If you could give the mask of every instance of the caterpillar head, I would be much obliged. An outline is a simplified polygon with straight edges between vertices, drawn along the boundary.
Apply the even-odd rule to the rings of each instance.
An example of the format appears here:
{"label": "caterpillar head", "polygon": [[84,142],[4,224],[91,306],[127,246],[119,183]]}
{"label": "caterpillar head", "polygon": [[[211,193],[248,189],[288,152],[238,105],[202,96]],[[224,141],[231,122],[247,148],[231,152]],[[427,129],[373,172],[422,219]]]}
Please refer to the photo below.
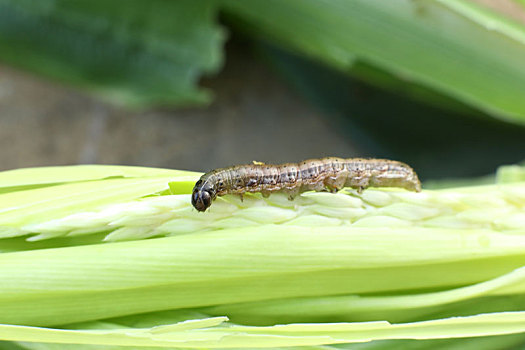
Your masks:
{"label": "caterpillar head", "polygon": [[215,198],[216,194],[215,190],[210,186],[207,186],[205,182],[203,186],[203,180],[199,180],[196,184],[193,190],[192,197],[191,201],[193,206],[199,211],[204,212],[207,208],[211,206],[212,202]]}

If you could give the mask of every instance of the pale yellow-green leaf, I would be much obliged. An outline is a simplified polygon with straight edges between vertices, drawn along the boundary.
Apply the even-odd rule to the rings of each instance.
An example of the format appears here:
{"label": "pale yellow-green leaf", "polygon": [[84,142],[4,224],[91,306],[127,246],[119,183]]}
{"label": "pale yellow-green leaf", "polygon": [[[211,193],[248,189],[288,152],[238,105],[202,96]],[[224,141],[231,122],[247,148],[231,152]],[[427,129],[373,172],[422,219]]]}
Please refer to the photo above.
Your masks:
{"label": "pale yellow-green leaf", "polygon": [[257,226],[204,232],[159,239],[18,252],[0,254],[0,304],[0,322],[43,325],[60,324],[150,311],[262,300],[276,298],[374,292],[457,286],[484,281],[521,266],[525,263],[525,232],[508,234],[486,230],[461,230],[426,228],[399,228],[307,227],[271,225]]}
{"label": "pale yellow-green leaf", "polygon": [[31,341],[63,343],[141,346],[201,348],[260,348],[286,346],[300,346],[357,342],[365,342],[374,339],[431,339],[496,335],[525,332],[525,312],[515,312],[513,313],[497,313],[402,324],[390,324],[386,322],[303,324],[280,325],[269,327],[252,327],[220,324],[225,318],[193,320],[170,325],[166,325],[149,328],[141,328],[70,330],[4,325],[0,325],[0,339],[19,341]]}
{"label": "pale yellow-green leaf", "polygon": [[[525,182],[520,180],[521,168],[504,168],[504,178],[498,184],[431,190],[415,193],[397,189],[369,189],[360,194],[348,189],[338,194],[305,193],[290,202],[285,195],[246,195],[243,202],[236,196],[219,197],[205,214],[197,212],[190,204],[191,189],[199,174],[186,172],[109,167],[85,167],[86,173],[65,167],[60,182],[52,182],[52,169],[45,169],[41,179],[37,169],[21,170],[19,180],[9,174],[11,183],[0,196],[0,222],[4,239],[0,239],[0,324],[0,335],[17,346],[37,342],[126,345],[130,338],[142,340],[134,345],[180,347],[312,346],[380,339],[425,339],[482,336],[523,332],[522,312],[525,307],[525,217]],[[222,322],[225,315],[240,325],[305,322],[309,324],[272,327],[249,327],[231,324],[206,325],[208,316],[218,316],[209,322]],[[204,315],[173,319],[160,316],[164,310],[204,311]],[[62,326],[64,330],[12,326],[16,325]],[[126,323],[128,319],[150,318],[152,324]],[[199,329],[182,329],[178,322],[197,318],[202,320],[183,323]],[[100,321],[119,316],[117,321]],[[385,320],[401,324],[390,325]]]}

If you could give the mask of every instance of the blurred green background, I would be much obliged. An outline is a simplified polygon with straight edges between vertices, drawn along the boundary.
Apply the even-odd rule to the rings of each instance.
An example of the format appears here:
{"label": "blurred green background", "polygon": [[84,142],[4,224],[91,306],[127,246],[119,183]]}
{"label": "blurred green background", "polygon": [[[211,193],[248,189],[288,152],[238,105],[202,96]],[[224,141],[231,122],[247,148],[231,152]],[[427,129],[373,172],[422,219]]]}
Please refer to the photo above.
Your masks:
{"label": "blurred green background", "polygon": [[200,170],[254,161],[283,162],[326,156],[352,157],[356,156],[385,157],[404,161],[412,165],[424,180],[480,176],[492,173],[500,165],[520,162],[525,159],[525,0],[393,0],[296,0],[200,1],[80,0],[0,0],[0,170],[31,166],[88,163],[138,165]]}

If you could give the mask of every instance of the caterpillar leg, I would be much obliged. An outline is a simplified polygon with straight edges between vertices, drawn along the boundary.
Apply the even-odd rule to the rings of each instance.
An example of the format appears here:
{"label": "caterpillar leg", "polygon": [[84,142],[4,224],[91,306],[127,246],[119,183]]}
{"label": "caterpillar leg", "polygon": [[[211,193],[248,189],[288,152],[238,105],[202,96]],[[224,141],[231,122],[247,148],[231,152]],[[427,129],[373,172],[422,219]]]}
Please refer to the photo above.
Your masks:
{"label": "caterpillar leg", "polygon": [[335,187],[327,186],[328,191],[333,194],[337,193],[339,190],[339,189]]}
{"label": "caterpillar leg", "polygon": [[288,189],[284,191],[288,194],[288,200],[292,201],[293,200],[299,195],[300,191],[300,189],[299,188],[296,188],[292,189]]}
{"label": "caterpillar leg", "polygon": [[328,189],[331,193],[336,193],[344,187],[348,176],[348,172],[344,171],[345,172],[340,172],[335,176],[327,177],[325,181],[325,184]]}
{"label": "caterpillar leg", "polygon": [[364,177],[359,179],[358,179],[354,182],[354,186],[351,186],[357,189],[357,193],[360,194],[362,193],[364,189],[366,189],[369,185],[369,178]]}
{"label": "caterpillar leg", "polygon": [[261,191],[261,193],[264,198],[268,198],[270,196],[271,192],[269,191],[263,191],[265,190]]}
{"label": "caterpillar leg", "polygon": [[331,193],[336,193],[340,190],[332,183],[328,182],[325,185],[325,190],[329,191]]}
{"label": "caterpillar leg", "polygon": [[317,192],[326,192],[327,190],[326,186],[323,181],[321,181],[314,183],[315,184],[309,186],[309,188]]}

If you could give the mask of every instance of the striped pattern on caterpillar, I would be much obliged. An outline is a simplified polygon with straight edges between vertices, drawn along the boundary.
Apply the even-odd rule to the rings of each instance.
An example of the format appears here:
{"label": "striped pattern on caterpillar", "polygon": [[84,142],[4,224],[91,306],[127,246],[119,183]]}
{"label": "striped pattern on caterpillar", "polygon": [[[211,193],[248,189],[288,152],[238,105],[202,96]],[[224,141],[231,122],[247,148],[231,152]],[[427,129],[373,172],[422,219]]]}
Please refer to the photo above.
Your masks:
{"label": "striped pattern on caterpillar", "polygon": [[345,187],[351,187],[356,189],[360,192],[367,187],[397,187],[418,192],[422,189],[417,175],[411,167],[404,163],[393,160],[353,158],[347,159],[330,157],[328,158],[306,160],[299,163],[287,163],[279,165],[273,165],[255,162],[247,165],[240,165],[213,170],[203,175],[194,186],[192,197],[192,205],[199,211],[204,211],[211,206],[213,200],[218,196],[229,194],[237,194],[242,195],[247,192],[260,192],[267,198],[272,192],[281,191],[287,192],[291,201],[300,193],[311,190],[336,192]]}

